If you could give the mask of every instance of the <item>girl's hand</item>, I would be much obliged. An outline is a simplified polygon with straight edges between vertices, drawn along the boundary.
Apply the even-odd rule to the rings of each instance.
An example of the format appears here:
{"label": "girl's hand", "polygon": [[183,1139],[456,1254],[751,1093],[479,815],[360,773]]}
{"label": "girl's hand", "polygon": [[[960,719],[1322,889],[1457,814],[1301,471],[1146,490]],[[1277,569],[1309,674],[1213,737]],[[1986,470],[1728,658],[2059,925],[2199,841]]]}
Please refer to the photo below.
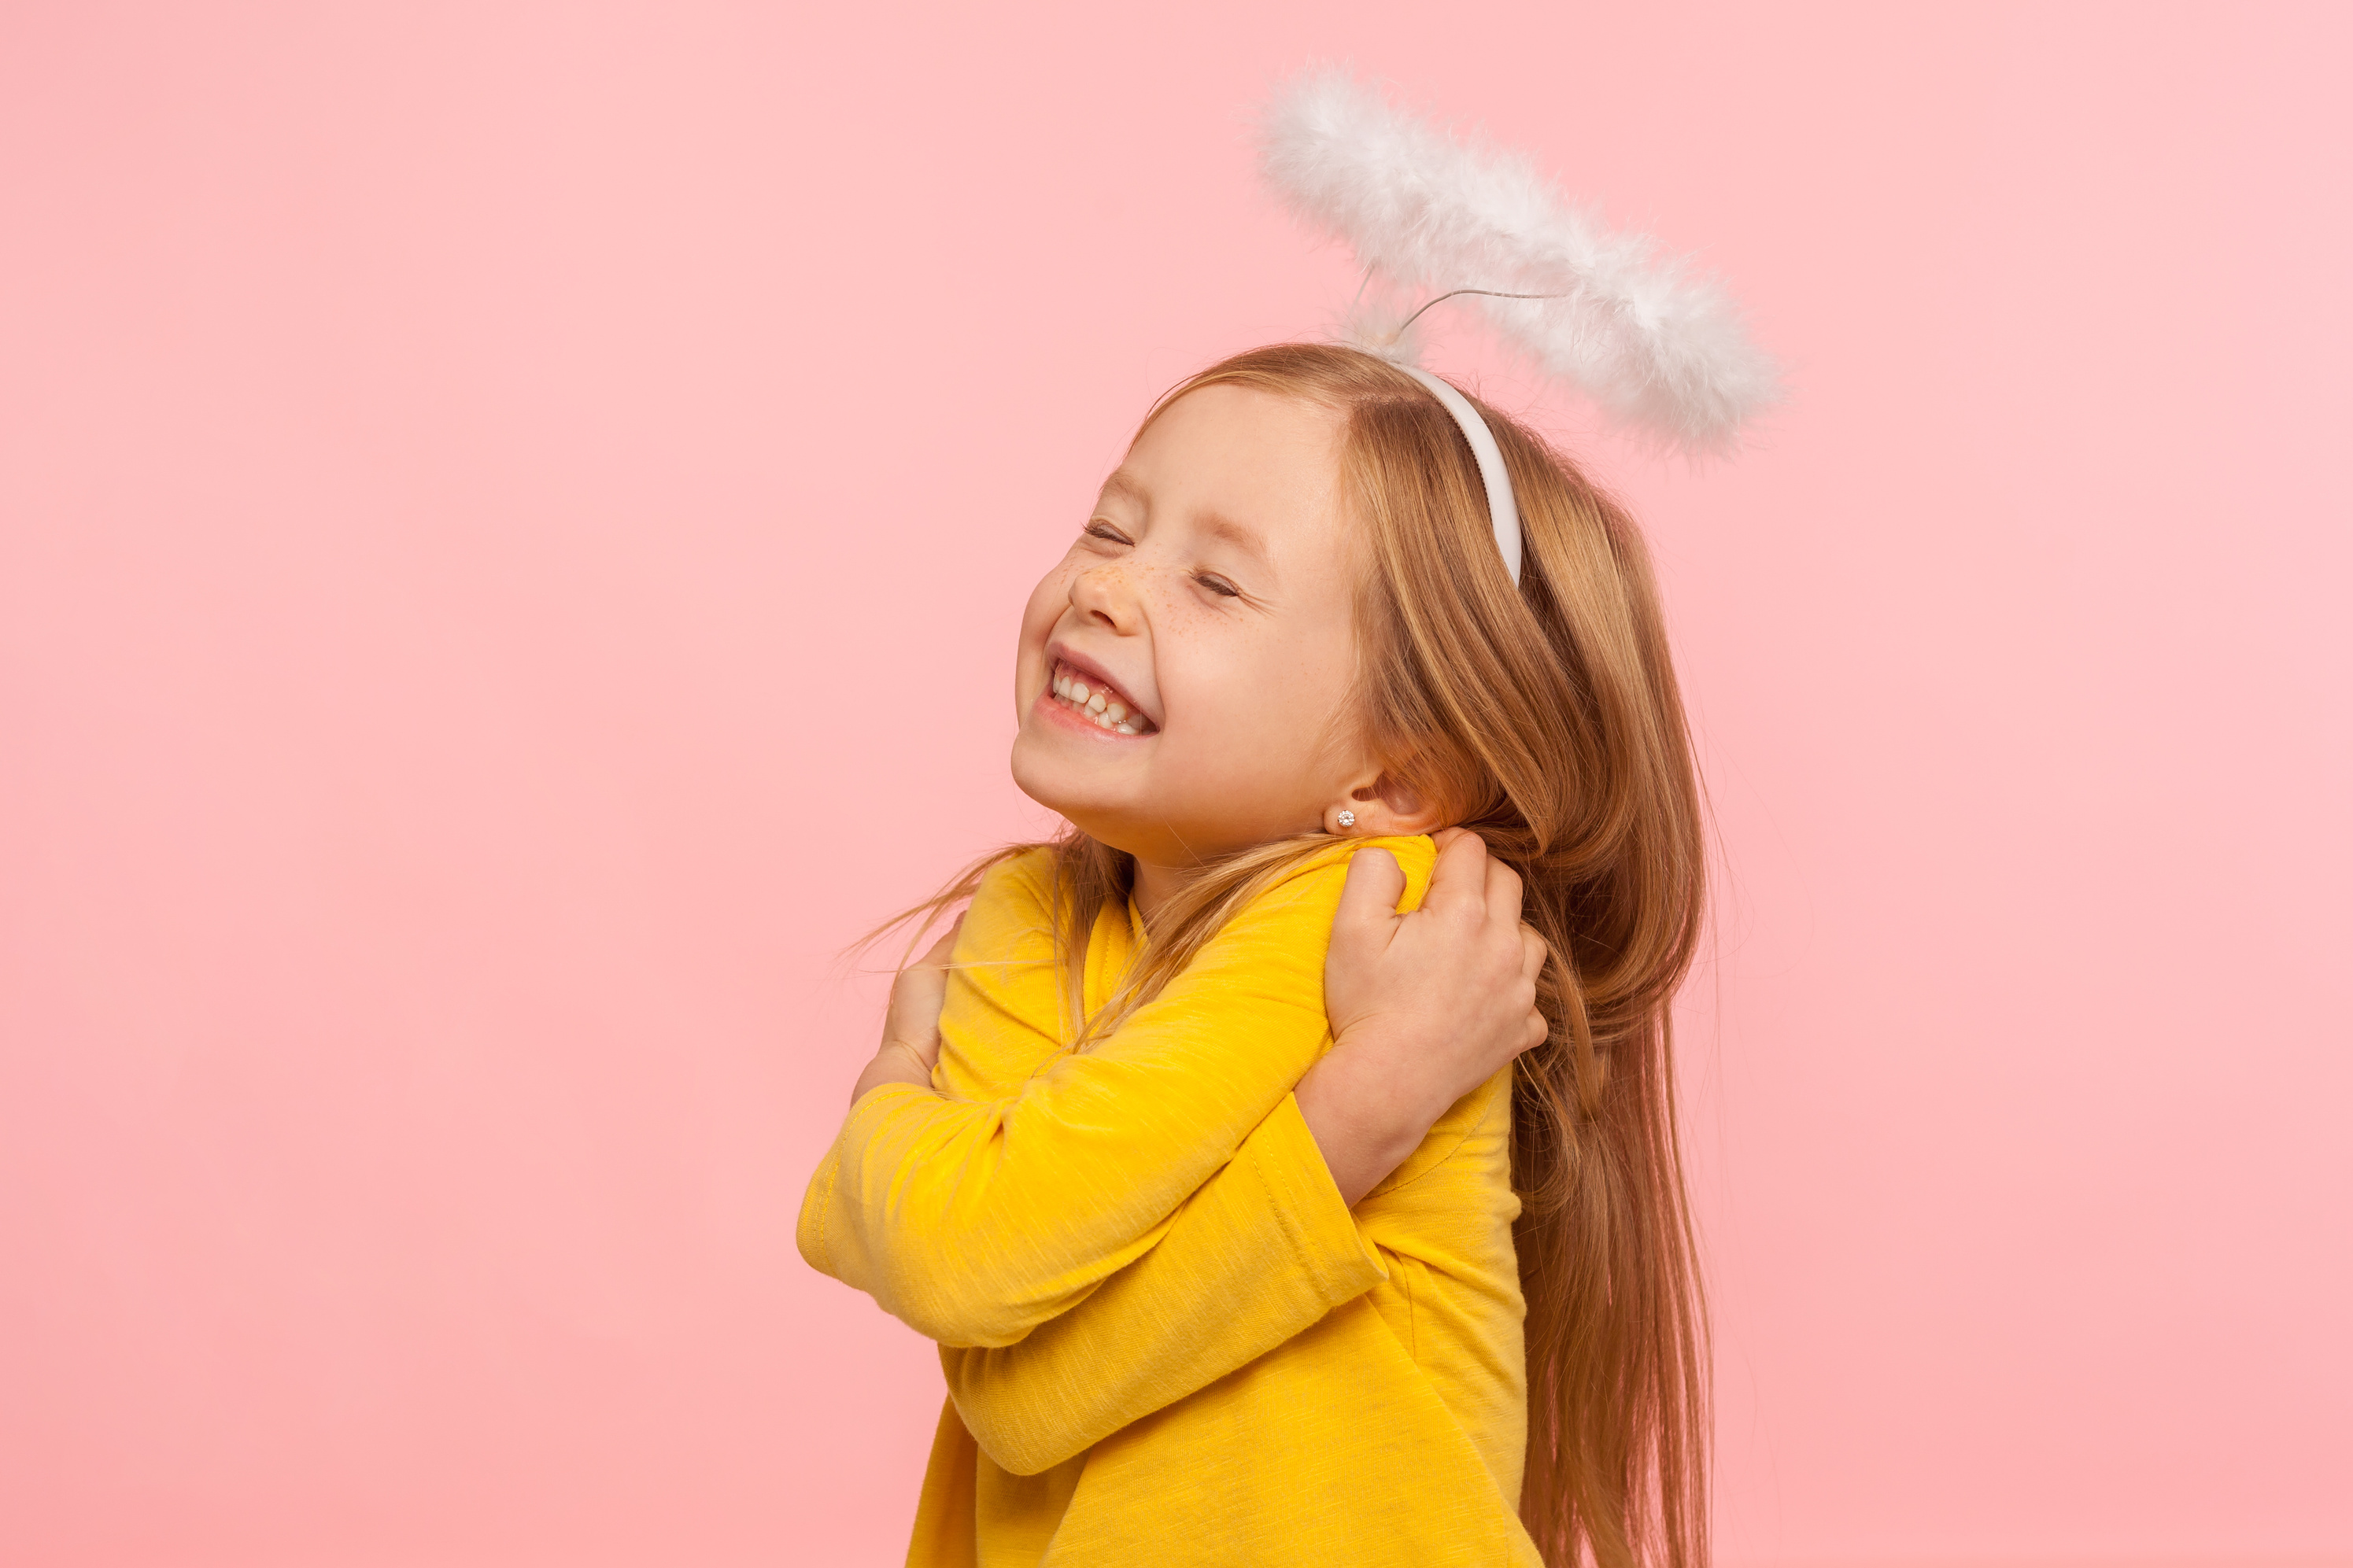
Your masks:
{"label": "girl's hand", "polygon": [[870,1089],[885,1083],[907,1083],[929,1089],[941,1047],[938,1021],[944,1005],[946,973],[963,918],[960,914],[940,939],[917,961],[901,971],[894,981],[880,1047],[853,1087],[852,1104]]}
{"label": "girl's hand", "polygon": [[1482,839],[1452,828],[1438,836],[1440,854],[1427,895],[1416,912],[1395,912],[1406,879],[1392,856],[1363,849],[1352,858],[1328,951],[1324,998],[1336,1045],[1301,1081],[1295,1095],[1344,1197],[1352,1206],[1409,1154],[1450,1106],[1547,1036],[1547,1025],[1535,1006],[1535,981],[1548,951],[1542,938],[1520,921],[1522,888],[1516,872],[1489,858]]}

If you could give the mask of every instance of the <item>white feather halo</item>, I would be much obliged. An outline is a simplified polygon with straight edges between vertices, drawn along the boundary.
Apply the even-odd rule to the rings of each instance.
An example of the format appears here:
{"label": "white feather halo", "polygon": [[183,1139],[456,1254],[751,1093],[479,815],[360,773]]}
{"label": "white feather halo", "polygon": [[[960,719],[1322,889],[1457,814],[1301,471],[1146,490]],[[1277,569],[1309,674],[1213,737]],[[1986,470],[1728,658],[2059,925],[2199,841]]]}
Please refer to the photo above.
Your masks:
{"label": "white feather halo", "polygon": [[[1368,275],[1410,293],[1436,296],[1470,289],[1542,299],[1480,298],[1490,325],[1547,372],[1575,384],[1613,415],[1693,452],[1725,451],[1736,446],[1742,423],[1779,397],[1778,367],[1748,339],[1736,306],[1713,279],[1694,276],[1681,259],[1659,258],[1649,236],[1609,232],[1589,213],[1567,205],[1523,153],[1464,141],[1398,110],[1377,90],[1333,67],[1305,72],[1275,94],[1265,118],[1260,160],[1263,175],[1301,218],[1349,244]],[[1411,363],[1398,312],[1377,323],[1359,311],[1349,331],[1357,346]]]}

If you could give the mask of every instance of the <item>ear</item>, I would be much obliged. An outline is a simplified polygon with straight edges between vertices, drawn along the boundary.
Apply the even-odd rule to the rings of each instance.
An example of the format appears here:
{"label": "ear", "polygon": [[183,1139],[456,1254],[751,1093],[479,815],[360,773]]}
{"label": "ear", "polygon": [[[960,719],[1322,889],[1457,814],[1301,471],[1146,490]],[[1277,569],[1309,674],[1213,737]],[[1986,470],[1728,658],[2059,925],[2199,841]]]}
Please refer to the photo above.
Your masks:
{"label": "ear", "polygon": [[[1436,803],[1423,800],[1414,790],[1385,772],[1352,789],[1346,798],[1326,808],[1324,825],[1326,831],[1340,837],[1411,836],[1427,834],[1444,825],[1444,812]],[[1345,810],[1352,815],[1353,822],[1342,824],[1339,815]]]}

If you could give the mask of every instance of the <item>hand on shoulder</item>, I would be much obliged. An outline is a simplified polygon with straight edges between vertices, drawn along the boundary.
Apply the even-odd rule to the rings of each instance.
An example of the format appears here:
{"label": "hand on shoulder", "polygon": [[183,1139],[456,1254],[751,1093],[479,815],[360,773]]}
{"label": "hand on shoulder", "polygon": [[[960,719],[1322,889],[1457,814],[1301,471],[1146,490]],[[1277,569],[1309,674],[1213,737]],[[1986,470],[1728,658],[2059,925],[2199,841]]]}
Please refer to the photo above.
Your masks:
{"label": "hand on shoulder", "polygon": [[1345,1198],[1352,1205],[1401,1163],[1450,1106],[1546,1037],[1547,1025],[1535,1005],[1535,983],[1547,952],[1542,938],[1520,921],[1522,889],[1517,873],[1492,858],[1475,834],[1451,828],[1436,836],[1440,851],[1428,892],[1417,910],[1400,915],[1395,908],[1407,885],[1403,870],[1386,850],[1368,847],[1353,857],[1335,923],[1325,969],[1325,1002],[1335,1046],[1301,1082],[1296,1096]]}
{"label": "hand on shoulder", "polygon": [[903,1083],[930,1089],[942,1043],[939,1026],[945,994],[947,971],[964,919],[961,914],[921,958],[901,970],[893,983],[881,1045],[852,1089],[852,1105],[871,1089],[887,1083]]}

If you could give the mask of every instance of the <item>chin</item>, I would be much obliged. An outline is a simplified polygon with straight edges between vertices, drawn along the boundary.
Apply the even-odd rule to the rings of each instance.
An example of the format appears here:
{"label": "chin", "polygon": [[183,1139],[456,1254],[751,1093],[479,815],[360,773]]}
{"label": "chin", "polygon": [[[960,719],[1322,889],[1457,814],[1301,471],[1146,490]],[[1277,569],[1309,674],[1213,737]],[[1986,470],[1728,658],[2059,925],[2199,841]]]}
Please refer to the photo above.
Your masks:
{"label": "chin", "polygon": [[1011,751],[1010,770],[1017,787],[1032,801],[1075,822],[1101,817],[1113,807],[1098,789],[1088,789],[1087,781],[1076,775],[1087,771],[1068,757],[1054,754],[1054,748],[1039,742],[1024,733],[1017,738]]}
{"label": "chin", "polygon": [[1143,836],[1132,830],[1136,815],[1122,801],[1108,799],[1100,792],[1085,789],[1070,776],[1075,770],[1059,759],[1044,762],[1034,756],[1025,757],[1023,744],[1017,740],[1012,757],[1012,775],[1017,787],[1030,800],[1062,817],[1076,830],[1113,848],[1134,854]]}

